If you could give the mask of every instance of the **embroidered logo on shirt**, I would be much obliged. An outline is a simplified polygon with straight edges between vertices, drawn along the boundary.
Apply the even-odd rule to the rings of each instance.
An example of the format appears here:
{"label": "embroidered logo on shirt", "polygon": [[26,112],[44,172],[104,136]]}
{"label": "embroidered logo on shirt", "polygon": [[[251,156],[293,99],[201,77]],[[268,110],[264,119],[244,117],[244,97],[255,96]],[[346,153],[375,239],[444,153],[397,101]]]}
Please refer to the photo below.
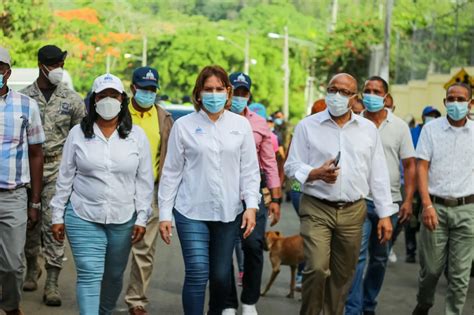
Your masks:
{"label": "embroidered logo on shirt", "polygon": [[199,128],[196,128],[195,133],[196,134],[205,134],[205,132],[201,127],[197,127]]}
{"label": "embroidered logo on shirt", "polygon": [[230,134],[235,135],[241,135],[242,133],[241,132],[237,130],[234,130],[230,132]]}
{"label": "embroidered logo on shirt", "polygon": [[71,110],[71,108],[69,107],[71,107],[69,103],[61,103],[60,106],[59,110],[60,114],[62,114],[69,115]]}

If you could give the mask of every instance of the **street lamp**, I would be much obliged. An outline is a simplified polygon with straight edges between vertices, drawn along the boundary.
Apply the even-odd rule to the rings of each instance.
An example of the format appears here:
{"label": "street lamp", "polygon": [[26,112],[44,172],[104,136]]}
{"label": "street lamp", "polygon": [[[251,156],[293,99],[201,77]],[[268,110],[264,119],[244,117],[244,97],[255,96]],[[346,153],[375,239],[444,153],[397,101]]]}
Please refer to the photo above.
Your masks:
{"label": "street lamp", "polygon": [[272,39],[284,39],[283,55],[284,63],[283,61],[284,78],[283,76],[284,84],[284,90],[283,109],[283,114],[288,120],[289,116],[289,82],[290,78],[289,57],[289,43],[290,41],[295,43],[313,48],[317,47],[313,42],[289,36],[288,33],[288,28],[286,25],[284,28],[284,34],[280,34],[271,32],[266,35]]}
{"label": "street lamp", "polygon": [[[244,52],[244,73],[248,75],[249,73],[249,69],[251,61],[249,55],[250,43],[248,34],[247,34],[245,42],[245,47],[243,47],[239,45],[233,41],[219,34],[216,38],[221,41],[226,41],[233,45],[235,47]],[[255,58],[251,60],[255,60],[255,64],[256,62]]]}

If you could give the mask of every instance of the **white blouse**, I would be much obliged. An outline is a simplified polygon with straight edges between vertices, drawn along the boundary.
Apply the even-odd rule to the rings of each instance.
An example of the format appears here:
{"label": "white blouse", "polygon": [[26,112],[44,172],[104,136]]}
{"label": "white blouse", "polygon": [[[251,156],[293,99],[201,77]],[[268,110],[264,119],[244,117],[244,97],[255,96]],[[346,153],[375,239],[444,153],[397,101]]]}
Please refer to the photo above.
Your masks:
{"label": "white blouse", "polygon": [[137,212],[136,225],[145,226],[150,215],[154,182],[149,144],[144,131],[139,127],[134,125],[127,138],[121,139],[116,131],[107,139],[96,124],[93,125],[95,137],[89,139],[85,137],[79,125],[75,126],[70,132],[65,143],[56,186],[56,192],[50,204],[52,211],[52,224],[63,224],[65,207],[69,199],[76,214],[81,218],[88,221],[104,224],[121,224],[129,221]]}
{"label": "white blouse", "polygon": [[196,220],[229,222],[234,221],[236,217],[242,210],[242,199],[246,204],[247,208],[258,208],[260,197],[260,174],[255,143],[251,127],[247,119],[225,110],[216,122],[211,121],[206,113],[202,110],[190,114],[179,119],[174,124],[169,138],[167,154],[159,185],[158,195],[160,214],[160,221],[171,221],[173,207],[186,217]]}

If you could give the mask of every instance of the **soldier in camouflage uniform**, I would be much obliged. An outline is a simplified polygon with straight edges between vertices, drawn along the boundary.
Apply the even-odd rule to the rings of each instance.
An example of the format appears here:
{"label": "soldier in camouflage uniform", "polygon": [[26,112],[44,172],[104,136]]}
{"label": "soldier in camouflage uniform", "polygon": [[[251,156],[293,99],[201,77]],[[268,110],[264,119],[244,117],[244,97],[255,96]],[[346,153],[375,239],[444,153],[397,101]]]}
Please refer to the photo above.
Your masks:
{"label": "soldier in camouflage uniform", "polygon": [[42,211],[41,224],[37,224],[35,229],[28,231],[25,249],[25,254],[27,262],[27,271],[23,291],[34,291],[38,288],[37,281],[41,275],[41,268],[38,262],[38,257],[41,251],[41,240],[43,240],[45,266],[47,273],[43,298],[45,304],[51,306],[61,306],[61,298],[58,287],[58,280],[64,254],[64,245],[53,238],[51,231],[51,211],[49,204],[55,192],[55,186],[62,153],[63,146],[70,129],[81,121],[85,114],[85,106],[81,97],[62,82],[62,73],[67,52],[63,51],[54,45],[48,45],[41,48],[38,52],[39,77],[34,83],[25,88],[21,92],[36,100],[40,109],[41,119],[44,129],[46,140],[43,145],[44,159],[44,169],[42,199]]}

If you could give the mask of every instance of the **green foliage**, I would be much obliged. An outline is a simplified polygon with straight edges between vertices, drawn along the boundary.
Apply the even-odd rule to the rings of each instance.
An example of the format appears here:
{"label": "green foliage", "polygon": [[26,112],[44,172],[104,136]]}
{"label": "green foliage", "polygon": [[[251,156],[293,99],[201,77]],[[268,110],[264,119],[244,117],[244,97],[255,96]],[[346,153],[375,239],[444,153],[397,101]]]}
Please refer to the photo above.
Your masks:
{"label": "green foliage", "polygon": [[[318,87],[323,90],[329,77],[340,71],[352,73],[362,82],[367,76],[371,45],[382,43],[384,26],[384,1],[364,0],[340,0],[336,30],[331,33],[327,31],[331,18],[331,0],[81,0],[59,1],[37,0],[0,0],[0,44],[10,49],[16,67],[36,67],[37,50],[43,45],[53,43],[69,51],[66,68],[72,75],[76,89],[84,94],[88,91],[95,77],[105,72],[107,55],[110,61],[111,71],[123,79],[125,86],[129,86],[132,71],[141,65],[142,39],[145,35],[148,40],[148,64],[157,68],[161,76],[161,93],[177,98],[191,94],[199,69],[210,64],[219,64],[230,72],[243,70],[244,58],[243,49],[247,35],[250,40],[250,57],[258,62],[249,68],[254,84],[252,90],[255,100],[266,105],[271,112],[281,108],[283,101],[283,39],[269,39],[267,33],[273,32],[282,34],[287,25],[290,36],[316,44],[316,49],[290,41],[290,115],[299,118],[305,115],[304,92],[307,77],[312,69]],[[393,11],[392,28],[392,75],[403,81],[410,79],[413,73],[425,73],[431,63],[443,71],[456,63],[463,63],[470,58],[463,52],[470,51],[474,17],[472,4],[461,10],[458,21],[452,13],[455,3],[444,0],[397,0]],[[234,42],[216,40],[219,34]],[[458,36],[453,36],[457,24]]]}

